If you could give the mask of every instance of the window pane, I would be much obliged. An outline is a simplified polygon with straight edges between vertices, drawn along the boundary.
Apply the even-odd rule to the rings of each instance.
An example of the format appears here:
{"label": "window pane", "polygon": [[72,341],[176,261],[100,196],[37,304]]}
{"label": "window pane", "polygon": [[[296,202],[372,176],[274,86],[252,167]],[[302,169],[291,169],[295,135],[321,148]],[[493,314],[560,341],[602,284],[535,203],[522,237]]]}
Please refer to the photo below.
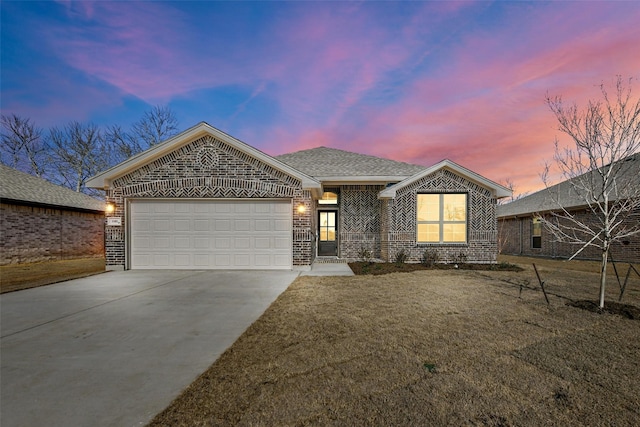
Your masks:
{"label": "window pane", "polygon": [[334,212],[328,212],[327,215],[328,218],[327,225],[331,227],[335,227],[335,218],[336,216]]}
{"label": "window pane", "polygon": [[417,238],[418,242],[425,242],[436,243],[440,242],[439,231],[439,224],[418,224],[417,228],[418,234]]}
{"label": "window pane", "polygon": [[327,230],[327,238],[324,240],[330,241],[334,241],[335,239],[335,230],[334,228],[330,228],[328,229]]}
{"label": "window pane", "polygon": [[539,236],[533,236],[532,239],[532,248],[541,249],[541,237]]}
{"label": "window pane", "polygon": [[440,216],[439,211],[439,202],[440,194],[419,194],[417,197],[417,221],[438,221]]}
{"label": "window pane", "polygon": [[535,236],[541,236],[541,230],[542,226],[540,218],[534,218],[532,224],[532,235]]}
{"label": "window pane", "polygon": [[318,200],[319,205],[320,204],[333,204],[333,205],[337,204],[338,198],[337,194],[332,192],[324,192],[322,198]]}
{"label": "window pane", "polygon": [[443,220],[446,221],[466,221],[466,194],[444,194],[443,197],[444,201]]}
{"label": "window pane", "polygon": [[443,242],[466,242],[466,224],[443,224]]}
{"label": "window pane", "polygon": [[327,212],[320,212],[320,222],[321,226],[326,226],[327,224]]}

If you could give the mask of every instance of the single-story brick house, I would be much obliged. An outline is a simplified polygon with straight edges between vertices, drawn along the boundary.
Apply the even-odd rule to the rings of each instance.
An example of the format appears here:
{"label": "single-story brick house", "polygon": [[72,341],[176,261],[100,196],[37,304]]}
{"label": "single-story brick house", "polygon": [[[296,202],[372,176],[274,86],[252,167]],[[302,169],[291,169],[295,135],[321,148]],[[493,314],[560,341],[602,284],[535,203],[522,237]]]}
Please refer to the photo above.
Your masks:
{"label": "single-story brick house", "polygon": [[[543,218],[550,218],[552,212],[559,211],[558,201],[580,221],[586,223],[596,220],[584,201],[573,189],[569,181],[565,181],[504,205],[498,207],[499,251],[504,254],[569,259],[580,246],[557,241],[551,232],[543,226]],[[623,241],[612,244],[610,253],[612,260],[616,261],[636,263],[640,262],[640,236],[636,235]],[[640,187],[640,152],[621,161],[625,163],[624,173],[620,175],[619,181],[632,180],[632,185]],[[596,247],[588,247],[575,258],[589,260],[601,260],[601,252]],[[636,209],[626,220],[627,224],[638,224],[640,220],[640,210]]]}
{"label": "single-story brick house", "polygon": [[438,251],[442,260],[451,260],[463,253],[468,261],[488,263],[496,262],[497,244],[496,199],[511,194],[509,190],[447,159],[430,168],[323,147],[272,157],[205,123],[200,124],[92,178],[87,185],[105,190],[107,202],[115,205],[114,222],[106,228],[106,256],[108,269],[184,268],[192,269],[306,269],[319,257],[354,260],[363,248],[371,251],[374,257],[390,261],[401,248],[408,252],[410,261],[419,261],[427,248]]}
{"label": "single-story brick house", "polygon": [[19,171],[4,165],[0,165],[0,265],[68,259],[104,256],[104,237],[105,203],[89,196],[51,183],[45,180]]}

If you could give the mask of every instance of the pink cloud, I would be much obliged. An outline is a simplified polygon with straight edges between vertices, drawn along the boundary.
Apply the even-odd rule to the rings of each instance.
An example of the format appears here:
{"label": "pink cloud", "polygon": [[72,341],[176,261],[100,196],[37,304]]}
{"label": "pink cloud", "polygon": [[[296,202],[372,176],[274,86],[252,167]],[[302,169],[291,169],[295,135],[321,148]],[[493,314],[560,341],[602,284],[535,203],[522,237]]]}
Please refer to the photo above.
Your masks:
{"label": "pink cloud", "polygon": [[[409,16],[389,17],[366,4],[339,4],[328,7],[318,3],[294,4],[272,21],[263,23],[257,37],[230,47],[212,31],[198,44],[187,17],[169,2],[124,3],[97,2],[79,18],[105,29],[96,38],[80,25],[50,32],[50,46],[73,66],[153,104],[204,88],[238,85],[247,89],[246,99],[229,110],[229,120],[239,123],[255,98],[267,97],[280,108],[278,122],[265,125],[258,130],[243,129],[241,137],[273,154],[324,145],[426,165],[448,157],[495,180],[513,179],[524,192],[541,186],[538,175],[544,161],[552,158],[555,121],[543,102],[546,91],[580,102],[598,95],[596,84],[619,75],[638,75],[640,58],[637,54],[639,9],[630,5],[597,3],[501,4],[450,2],[411,4]],[[494,6],[504,14],[494,26],[478,24],[477,17],[487,15]],[[388,19],[397,19],[397,25],[391,25]]]}

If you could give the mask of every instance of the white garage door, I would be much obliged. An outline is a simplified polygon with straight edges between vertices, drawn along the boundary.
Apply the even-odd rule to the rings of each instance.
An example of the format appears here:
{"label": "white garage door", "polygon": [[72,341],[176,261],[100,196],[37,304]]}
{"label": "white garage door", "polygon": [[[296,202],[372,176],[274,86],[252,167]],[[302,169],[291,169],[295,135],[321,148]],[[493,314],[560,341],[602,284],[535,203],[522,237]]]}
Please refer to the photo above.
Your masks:
{"label": "white garage door", "polygon": [[176,201],[157,201],[135,200],[130,203],[130,252],[132,269],[292,269],[292,210],[290,201]]}

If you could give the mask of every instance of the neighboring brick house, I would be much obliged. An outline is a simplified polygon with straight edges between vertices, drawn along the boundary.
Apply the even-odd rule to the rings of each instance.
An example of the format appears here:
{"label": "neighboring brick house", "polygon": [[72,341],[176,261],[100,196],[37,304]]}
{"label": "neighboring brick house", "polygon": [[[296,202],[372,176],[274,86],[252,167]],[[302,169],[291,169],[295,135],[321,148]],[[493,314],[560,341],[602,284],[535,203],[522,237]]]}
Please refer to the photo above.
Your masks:
{"label": "neighboring brick house", "polygon": [[[586,223],[597,220],[585,204],[584,200],[573,191],[569,181],[565,181],[504,205],[498,206],[498,225],[499,235],[498,240],[501,253],[509,255],[537,256],[555,258],[570,258],[581,246],[557,241],[549,230],[544,227],[542,219],[551,217],[551,212],[559,210],[558,201],[581,222]],[[636,263],[640,262],[640,234],[612,244],[610,252],[611,258],[615,261]],[[640,154],[635,154],[623,160],[625,167],[619,181],[632,180],[632,186],[640,186]],[[602,255],[598,248],[590,246],[577,255],[576,259],[600,260]],[[626,220],[627,224],[637,225],[640,221],[640,210],[636,209]]]}
{"label": "neighboring brick house", "polygon": [[495,263],[497,254],[496,199],[510,195],[509,190],[448,160],[443,161],[429,168],[325,147],[272,157],[204,123],[200,124],[92,178],[87,185],[106,190],[107,201],[115,205],[114,217],[122,220],[120,226],[106,226],[107,269],[165,268],[276,269],[308,268],[317,257],[346,260],[358,258],[361,249],[368,249],[375,258],[390,260],[403,248],[411,261],[419,261],[426,249],[437,250],[443,261],[453,261],[462,255],[470,262]]}
{"label": "neighboring brick house", "polygon": [[104,238],[105,206],[104,202],[3,165],[0,165],[0,265],[68,259],[104,256]]}

